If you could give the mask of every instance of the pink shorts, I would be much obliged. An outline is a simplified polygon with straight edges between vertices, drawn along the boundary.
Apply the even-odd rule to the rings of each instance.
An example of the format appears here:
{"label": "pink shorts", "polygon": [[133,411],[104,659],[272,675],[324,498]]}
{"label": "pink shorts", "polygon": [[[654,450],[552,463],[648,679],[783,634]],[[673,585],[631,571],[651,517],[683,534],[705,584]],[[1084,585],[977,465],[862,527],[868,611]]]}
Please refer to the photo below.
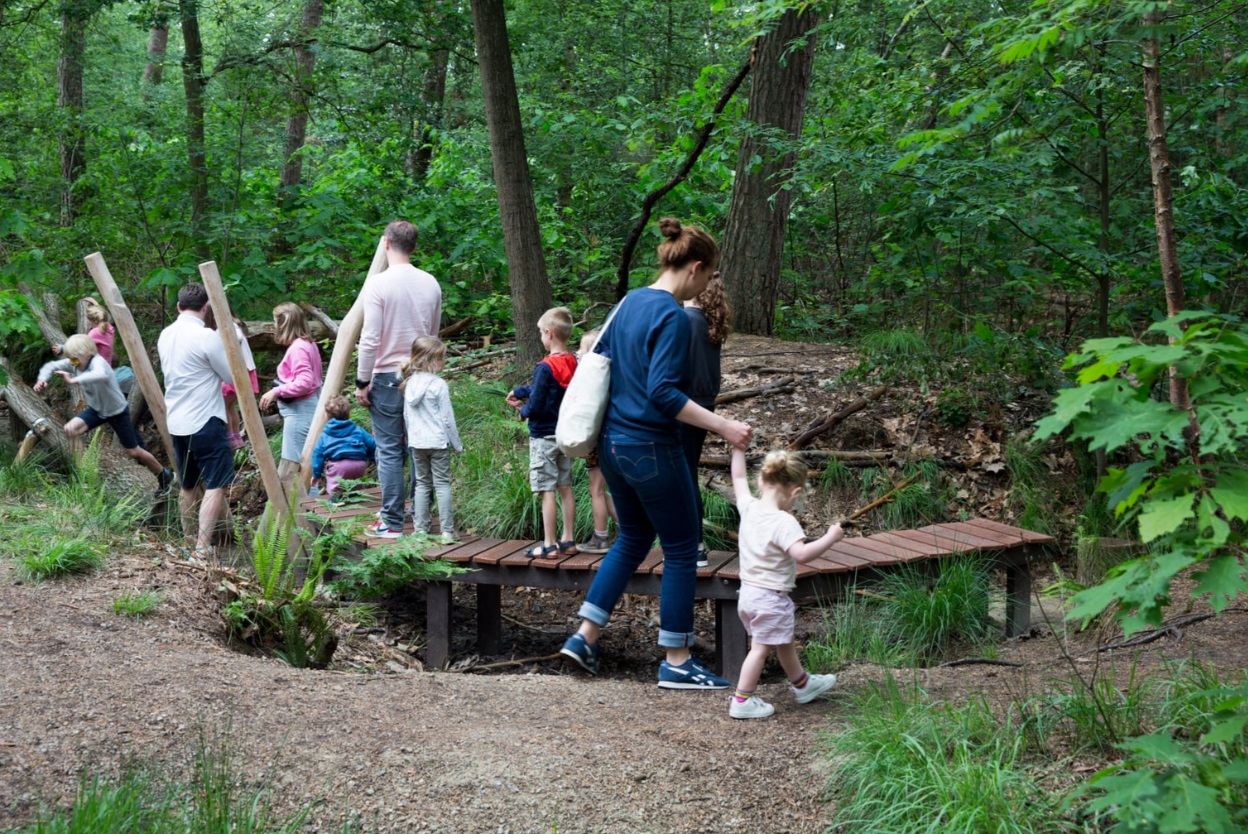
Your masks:
{"label": "pink shorts", "polygon": [[[236,388],[232,383],[226,382],[222,382],[222,393],[224,397],[236,396]],[[259,394],[259,387],[257,371],[253,369],[248,372],[251,380],[253,393]]]}
{"label": "pink shorts", "polygon": [[756,644],[774,646],[790,644],[794,641],[795,621],[795,605],[787,592],[768,589],[743,583],[739,594],[738,605],[739,616],[747,632]]}

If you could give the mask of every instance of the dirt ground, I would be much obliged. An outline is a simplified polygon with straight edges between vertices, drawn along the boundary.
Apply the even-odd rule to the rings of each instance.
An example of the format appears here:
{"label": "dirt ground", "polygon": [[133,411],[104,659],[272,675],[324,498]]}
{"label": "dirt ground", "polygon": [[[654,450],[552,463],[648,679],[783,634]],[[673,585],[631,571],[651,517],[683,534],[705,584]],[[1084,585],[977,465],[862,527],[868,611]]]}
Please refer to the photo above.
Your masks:
{"label": "dirt ground", "polygon": [[[888,672],[861,664],[842,670],[834,698],[800,708],[788,697],[780,670],[770,666],[759,692],[778,707],[772,720],[740,722],[727,717],[727,694],[658,690],[653,599],[628,597],[604,638],[604,674],[592,679],[548,660],[478,674],[473,665],[552,654],[575,624],[576,594],[505,589],[503,651],[498,658],[477,658],[468,618],[454,624],[452,671],[421,671],[422,594],[390,598],[381,622],[344,628],[331,671],[297,670],[273,658],[243,655],[227,647],[213,587],[171,547],[153,541],[137,542],[96,575],[40,584],[20,583],[11,565],[0,565],[0,829],[25,824],[42,803],[67,803],[84,768],[113,772],[133,762],[154,764],[167,775],[185,778],[201,732],[236,747],[241,775],[250,786],[269,785],[280,808],[316,806],[307,830],[329,832],[349,817],[378,832],[703,832],[707,831],[816,832],[827,828],[835,808],[827,797],[828,765],[822,741],[851,714],[855,697]],[[734,338],[725,357],[725,391],[794,375],[793,392],[744,400],[724,410],[757,424],[756,449],[777,445],[821,414],[844,405],[850,393],[823,385],[853,363],[843,350]],[[924,409],[917,400],[898,398],[849,422],[829,448],[937,447],[969,472],[959,498],[971,512],[1001,507],[998,437],[991,426],[971,425],[959,431],[960,444],[914,424]],[[1024,664],[901,671],[938,696],[1005,698],[1035,692],[1082,669],[1101,674],[1132,661],[1128,651],[1064,659],[1061,639],[1039,624],[1027,638],[1002,642],[999,657]],[[1229,669],[1244,668],[1248,655],[1243,613],[1236,612],[1171,633],[1142,649],[1141,669],[1195,655]],[[112,601],[120,592],[157,589],[164,601],[153,615],[137,621],[113,614]],[[708,609],[698,609],[699,655],[710,657],[714,621]],[[798,638],[822,629],[822,613],[804,608]],[[1113,635],[1084,634],[1069,647],[1076,656],[1095,640],[1113,642]],[[808,529],[824,521],[815,515],[850,508],[810,508]],[[465,591],[456,606],[466,612],[473,600]]]}

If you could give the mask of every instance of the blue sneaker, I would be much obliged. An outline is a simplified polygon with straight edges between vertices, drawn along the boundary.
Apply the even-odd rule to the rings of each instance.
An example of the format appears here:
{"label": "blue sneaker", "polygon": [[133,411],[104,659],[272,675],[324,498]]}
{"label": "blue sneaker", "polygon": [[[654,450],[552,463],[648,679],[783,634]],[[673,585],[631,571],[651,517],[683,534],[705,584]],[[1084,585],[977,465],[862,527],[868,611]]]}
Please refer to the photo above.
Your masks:
{"label": "blue sneaker", "polygon": [[672,689],[722,690],[730,687],[729,681],[716,675],[697,662],[694,658],[690,657],[686,662],[678,666],[673,666],[665,660],[660,663],[658,687]]}
{"label": "blue sneaker", "polygon": [[593,675],[597,675],[599,667],[599,652],[596,644],[590,644],[581,634],[577,633],[569,637],[561,649],[560,654],[571,659],[585,671]]}

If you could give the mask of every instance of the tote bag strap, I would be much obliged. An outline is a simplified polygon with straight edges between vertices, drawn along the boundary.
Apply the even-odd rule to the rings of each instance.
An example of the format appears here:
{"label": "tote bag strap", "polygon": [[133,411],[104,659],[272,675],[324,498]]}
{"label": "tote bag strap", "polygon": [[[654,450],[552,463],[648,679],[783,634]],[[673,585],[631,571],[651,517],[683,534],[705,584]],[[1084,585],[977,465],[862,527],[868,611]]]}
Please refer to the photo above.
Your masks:
{"label": "tote bag strap", "polygon": [[620,301],[611,311],[601,328],[598,339],[595,343],[593,350],[591,352],[597,353],[603,337],[616,314],[618,313],[626,299]]}

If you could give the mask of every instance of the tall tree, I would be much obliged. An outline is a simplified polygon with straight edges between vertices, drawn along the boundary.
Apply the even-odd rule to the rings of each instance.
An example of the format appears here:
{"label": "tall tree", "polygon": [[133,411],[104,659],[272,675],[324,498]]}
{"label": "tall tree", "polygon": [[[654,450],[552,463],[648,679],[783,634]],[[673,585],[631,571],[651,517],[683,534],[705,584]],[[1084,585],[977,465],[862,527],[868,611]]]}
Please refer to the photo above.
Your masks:
{"label": "tall tree", "polygon": [[61,4],[59,54],[57,70],[58,90],[58,107],[60,111],[59,157],[62,185],[60,205],[60,226],[67,227],[73,224],[75,213],[75,186],[86,168],[86,142],[83,122],[84,104],[83,80],[86,40],[86,25],[92,11],[85,0],[68,0]]}
{"label": "tall tree", "polygon": [[196,254],[201,260],[207,260],[210,256],[204,228],[208,198],[208,178],[206,153],[204,90],[206,82],[203,66],[203,47],[199,29],[198,0],[179,0],[180,21],[184,44],[182,67],[187,122],[186,131],[191,207],[190,233]]}
{"label": "tall tree", "polygon": [[523,360],[535,362],[544,354],[536,324],[542,313],[552,305],[552,294],[547,274],[538,224],[511,55],[503,0],[471,0],[472,12],[497,197],[503,229],[504,246],[507,258],[516,332]]}
{"label": "tall tree", "polygon": [[785,188],[785,177],[796,158],[791,146],[801,132],[814,57],[814,29],[819,19],[815,8],[785,10],[774,28],[759,38],[755,46],[755,63],[747,111],[748,131],[740,145],[732,196],[726,223],[722,264],[734,309],[734,326],[741,332],[770,335],[773,328],[791,193]]}
{"label": "tall tree", "polygon": [[423,180],[430,164],[438,133],[443,123],[443,115],[450,51],[443,46],[430,52],[427,65],[422,74],[420,96],[420,122],[417,128],[417,146],[410,156],[409,163],[414,180]]}
{"label": "tall tree", "polygon": [[162,82],[164,65],[167,49],[169,31],[167,15],[158,7],[155,13],[149,34],[147,49],[147,62],[144,69],[143,78],[144,85],[158,85]]}
{"label": "tall tree", "polygon": [[299,28],[295,52],[294,88],[292,92],[292,108],[286,127],[280,178],[279,197],[284,211],[292,206],[302,183],[302,151],[306,137],[316,57],[316,52],[311,41],[321,24],[325,5],[323,0],[307,0]]}

